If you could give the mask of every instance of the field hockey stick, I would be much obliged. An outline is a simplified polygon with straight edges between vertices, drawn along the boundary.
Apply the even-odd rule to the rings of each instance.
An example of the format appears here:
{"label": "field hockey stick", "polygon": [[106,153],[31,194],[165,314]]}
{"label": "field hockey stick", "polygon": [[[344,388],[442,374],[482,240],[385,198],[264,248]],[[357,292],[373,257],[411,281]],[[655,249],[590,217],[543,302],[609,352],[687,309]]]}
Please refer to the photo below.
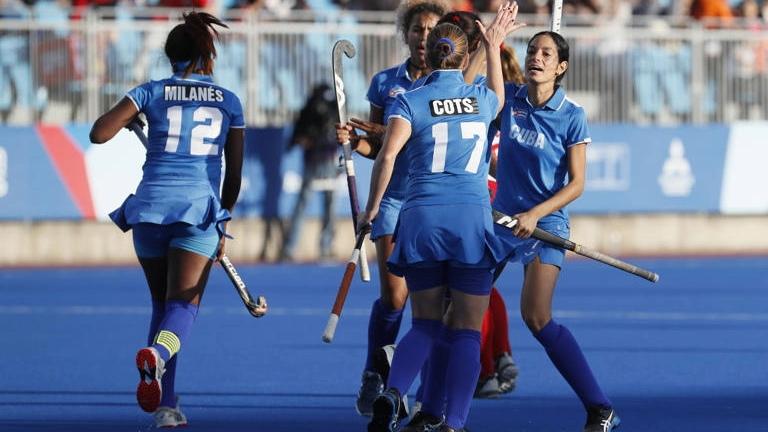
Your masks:
{"label": "field hockey stick", "polygon": [[553,0],[552,9],[551,27],[551,31],[556,33],[560,33],[562,17],[563,4],[563,0]]}
{"label": "field hockey stick", "polygon": [[253,316],[257,318],[264,316],[267,312],[268,308],[267,302],[265,296],[258,296],[255,301],[248,290],[246,285],[234,266],[231,262],[226,254],[223,254],[220,261],[222,266],[232,282],[249,313]]}
{"label": "field hockey stick", "polygon": [[340,285],[338,289],[334,304],[326,326],[322,335],[322,340],[329,344],[333,339],[340,315],[344,305],[355,271],[358,260],[359,261],[364,241],[369,232],[370,227],[366,227],[358,232],[354,249],[348,262]]}
{"label": "field hockey stick", "polygon": [[[343,54],[351,59],[355,56],[356,50],[350,41],[346,40],[340,40],[335,43],[332,53],[333,61],[332,66],[334,78],[334,88],[336,97],[339,122],[342,126],[348,123],[348,117],[343,77]],[[353,228],[357,237],[357,219],[359,212],[359,206],[351,143],[348,139],[342,146],[353,224]],[[361,248],[359,256],[360,264],[360,276],[363,281],[370,281],[370,273],[364,247]]]}
{"label": "field hockey stick", "polygon": [[[596,251],[591,250],[583,246],[536,227],[531,237],[554,246],[562,248],[603,263],[640,277],[652,282],[658,282],[659,278],[658,274],[635,266],[620,260]],[[518,224],[518,220],[512,217],[497,211],[493,209],[493,215],[494,223],[511,230]]]}
{"label": "field hockey stick", "polygon": [[[251,315],[258,318],[266,314],[268,309],[266,298],[259,295],[255,301],[247,288],[247,286],[225,253],[221,258],[220,262],[230,280],[233,284],[244,304]],[[144,147],[148,150],[148,140],[143,130],[144,122],[137,116],[126,127],[136,135]]]}

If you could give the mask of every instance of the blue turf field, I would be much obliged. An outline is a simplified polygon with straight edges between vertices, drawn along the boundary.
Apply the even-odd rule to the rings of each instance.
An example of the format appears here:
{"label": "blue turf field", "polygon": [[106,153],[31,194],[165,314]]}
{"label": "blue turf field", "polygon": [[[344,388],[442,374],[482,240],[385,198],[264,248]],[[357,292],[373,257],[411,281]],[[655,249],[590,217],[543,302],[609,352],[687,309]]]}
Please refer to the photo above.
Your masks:
{"label": "blue turf field", "polygon": [[[555,298],[555,319],[569,327],[579,341],[598,378],[623,420],[623,432],[768,432],[768,257],[691,259],[640,259],[628,261],[661,274],[657,285],[605,265],[577,258],[567,261]],[[258,320],[248,315],[222,270],[216,268],[191,337],[182,351],[177,382],[180,403],[189,420],[188,431],[365,431],[366,422],[353,409],[363,361],[368,311],[379,286],[354,280],[333,344],[322,343],[321,337],[343,270],[343,263],[334,266],[242,265],[238,268],[254,294],[267,295],[270,307],[268,315]],[[136,406],[134,393],[138,376],[134,363],[135,352],[143,345],[149,311],[146,288],[138,267],[82,269],[1,269],[0,279],[0,431],[85,431],[134,432],[152,429],[153,419]],[[472,432],[579,432],[584,421],[583,408],[521,322],[517,308],[521,269],[510,264],[498,285],[508,304],[513,355],[521,370],[516,391],[497,400],[475,400],[467,423]]]}

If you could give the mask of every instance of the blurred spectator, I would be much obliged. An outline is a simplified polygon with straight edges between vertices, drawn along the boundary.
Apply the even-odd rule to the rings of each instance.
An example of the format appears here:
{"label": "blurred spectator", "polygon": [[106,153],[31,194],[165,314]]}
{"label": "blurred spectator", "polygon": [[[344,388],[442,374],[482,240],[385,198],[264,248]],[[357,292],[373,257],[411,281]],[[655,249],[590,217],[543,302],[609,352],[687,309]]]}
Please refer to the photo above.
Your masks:
{"label": "blurred spectator", "polygon": [[733,48],[729,71],[730,95],[737,110],[735,115],[739,119],[750,119],[751,109],[765,104],[764,90],[766,83],[766,58],[768,54],[768,41],[765,37],[765,30],[760,14],[760,6],[756,0],[743,0],[736,8],[737,16],[742,19],[744,26],[761,37],[756,40],[749,40],[738,43]]}
{"label": "blurred spectator", "polygon": [[205,8],[211,5],[215,2],[212,0],[159,0],[156,5],[159,7],[163,7],[190,8]]}
{"label": "blurred spectator", "polygon": [[631,13],[636,16],[656,16],[667,15],[670,11],[668,6],[661,4],[660,0],[639,0],[635,5]]}
{"label": "blurred spectator", "polygon": [[395,11],[400,3],[400,0],[349,0],[347,6],[350,10],[373,11]]}
{"label": "blurred spectator", "polygon": [[[0,117],[4,121],[16,121],[18,116],[18,121],[25,122],[29,121],[33,111],[40,108],[37,99],[37,87],[34,82],[30,61],[29,33],[21,30],[0,30]],[[24,20],[30,18],[30,10],[26,4],[17,0],[0,0],[0,19]]]}
{"label": "blurred spectator", "polygon": [[451,10],[458,11],[474,12],[474,6],[472,0],[445,0],[445,2]]}
{"label": "blurred spectator", "polygon": [[669,25],[666,20],[656,19],[648,23],[648,32],[653,38],[642,42],[631,51],[631,64],[636,103],[643,120],[654,122],[676,122],[688,120],[692,105],[690,88],[691,50],[688,44],[668,38]]}
{"label": "blurred spectator", "polygon": [[[725,59],[730,57],[723,52],[725,48],[722,42],[713,38],[705,41],[704,48],[705,64],[704,68],[705,76],[703,97],[700,103],[704,110],[705,115],[711,120],[715,118],[727,99],[726,94],[726,89],[724,85],[718,85],[718,81],[722,84],[726,76],[725,67]],[[731,8],[727,0],[684,0],[683,4],[689,2],[689,16],[703,24],[706,28],[711,29],[729,27],[733,25],[734,19]]]}
{"label": "blurred spectator", "polygon": [[293,213],[280,257],[281,260],[292,260],[300,236],[305,209],[313,191],[321,191],[323,196],[323,208],[322,227],[320,239],[320,259],[330,259],[332,255],[332,244],[335,231],[335,184],[339,174],[338,153],[338,145],[335,138],[335,125],[338,115],[335,93],[329,84],[320,84],[315,86],[296,120],[288,149],[296,145],[300,146],[304,152],[304,166],[302,183],[297,202]]}
{"label": "blurred spectator", "polygon": [[35,43],[32,48],[36,66],[35,76],[41,85],[45,87],[50,100],[69,106],[70,110],[70,117],[72,121],[81,102],[81,88],[84,67],[83,58],[83,34],[78,31],[70,31],[70,0],[37,0],[32,3],[33,18],[39,23],[46,25],[43,29],[37,32],[34,39]]}
{"label": "blurred spectator", "polygon": [[629,97],[631,93],[627,91],[623,78],[627,75],[628,49],[630,43],[624,31],[631,21],[632,17],[632,6],[626,0],[608,0],[600,16],[594,21],[601,34],[608,37],[602,37],[597,41],[595,49],[599,63],[599,75],[601,84],[598,93],[601,100],[599,106],[604,113],[603,117],[619,120],[628,118]]}
{"label": "blurred spectator", "polygon": [[728,27],[732,25],[734,21],[733,13],[730,5],[727,0],[691,0],[689,12],[692,18],[703,23],[708,28],[715,28]]}

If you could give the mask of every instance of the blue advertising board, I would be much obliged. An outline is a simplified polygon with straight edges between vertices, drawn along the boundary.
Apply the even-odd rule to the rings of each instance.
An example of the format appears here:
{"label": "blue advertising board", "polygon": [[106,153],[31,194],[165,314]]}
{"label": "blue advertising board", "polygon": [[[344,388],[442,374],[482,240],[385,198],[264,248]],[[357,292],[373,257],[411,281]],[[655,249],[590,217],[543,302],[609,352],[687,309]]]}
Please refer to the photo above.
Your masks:
{"label": "blue advertising board", "polygon": [[[587,146],[586,184],[582,196],[568,206],[571,214],[675,213],[695,212],[733,214],[768,214],[768,188],[755,186],[764,184],[762,164],[768,157],[768,149],[764,137],[768,136],[768,121],[726,125],[659,127],[646,127],[634,125],[598,125],[591,127],[593,142]],[[102,220],[134,190],[141,178],[144,150],[133,134],[124,130],[103,146],[88,143],[88,125],[47,126],[37,125],[26,127],[0,126],[0,220],[49,220],[53,219]],[[288,150],[289,127],[247,129],[241,196],[235,210],[235,217],[290,217],[300,189],[303,164],[301,150],[296,147]],[[367,199],[373,162],[354,153],[359,205],[363,207]],[[345,176],[341,165],[334,189],[336,193],[335,213],[340,217],[351,215]],[[305,215],[314,218],[322,214],[320,193],[308,203]]]}

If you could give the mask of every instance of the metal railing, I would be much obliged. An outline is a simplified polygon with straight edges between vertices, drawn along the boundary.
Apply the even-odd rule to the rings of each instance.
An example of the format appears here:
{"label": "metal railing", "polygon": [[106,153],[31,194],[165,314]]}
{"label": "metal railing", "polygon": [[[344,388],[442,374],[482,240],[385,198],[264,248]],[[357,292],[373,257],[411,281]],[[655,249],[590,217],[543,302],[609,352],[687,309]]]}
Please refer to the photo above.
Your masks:
{"label": "metal railing", "polygon": [[[621,27],[574,22],[562,29],[572,47],[569,68],[563,82],[570,98],[584,106],[592,123],[698,124],[768,118],[766,56],[768,52],[768,33],[746,27],[715,31],[687,21],[685,25],[657,19],[648,22],[637,20]],[[163,54],[164,39],[181,14],[178,10],[100,8],[96,10],[66,11],[50,16],[24,16],[0,19],[0,121],[9,124],[91,122],[137,84],[170,75],[170,68]],[[349,39],[357,49],[356,57],[344,60],[346,87],[352,116],[365,116],[369,107],[364,97],[370,78],[377,71],[401,63],[407,55],[401,36],[397,35],[392,13],[359,15],[338,12],[329,14],[292,14],[290,20],[233,11],[226,19],[230,29],[223,32],[214,74],[214,81],[234,91],[242,99],[248,126],[280,126],[291,122],[315,83],[331,81],[331,49],[336,39]],[[540,17],[528,17],[530,25],[509,36],[506,42],[515,47],[522,61],[526,42],[535,32],[548,29]]]}

